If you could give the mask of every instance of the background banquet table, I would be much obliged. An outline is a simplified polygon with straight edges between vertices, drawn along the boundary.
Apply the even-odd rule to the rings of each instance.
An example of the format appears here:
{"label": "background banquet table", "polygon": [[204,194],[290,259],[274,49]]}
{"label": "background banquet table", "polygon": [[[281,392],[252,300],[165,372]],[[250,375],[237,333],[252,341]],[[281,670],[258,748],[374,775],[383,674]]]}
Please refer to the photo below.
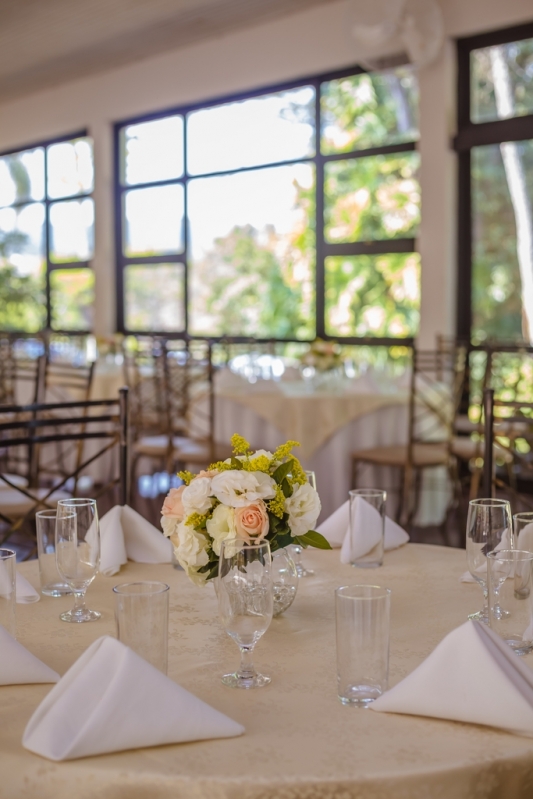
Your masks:
{"label": "background banquet table", "polygon": [[[395,684],[417,666],[449,631],[463,623],[468,612],[478,609],[482,598],[478,586],[458,582],[465,567],[464,551],[424,545],[409,545],[386,554],[385,565],[377,571],[357,571],[339,562],[339,551],[307,551],[305,560],[316,569],[316,577],[301,580],[294,606],[272,624],[254,653],[257,666],[272,676],[272,685],[257,691],[236,691],[221,685],[220,675],[238,664],[238,649],[219,625],[214,588],[198,589],[189,582],[184,573],[169,566],[130,564],[112,578],[98,577],[88,593],[89,605],[104,612],[100,622],[76,626],[62,623],[57,616],[73,600],[44,598],[38,604],[17,606],[19,640],[61,675],[98,636],[114,633],[111,587],[120,582],[141,579],[160,579],[170,583],[169,677],[246,727],[244,737],[151,748],[55,764],[23,750],[20,742],[27,721],[51,685],[0,687],[0,796],[9,799],[87,799],[98,795],[104,799],[326,799],[529,799],[533,794],[533,740],[483,727],[427,718],[385,714],[341,706],[336,696],[335,661],[334,587],[348,583],[380,584],[392,588],[391,653],[391,684]],[[37,563],[18,567],[37,586]],[[524,660],[532,667],[533,655]]]}

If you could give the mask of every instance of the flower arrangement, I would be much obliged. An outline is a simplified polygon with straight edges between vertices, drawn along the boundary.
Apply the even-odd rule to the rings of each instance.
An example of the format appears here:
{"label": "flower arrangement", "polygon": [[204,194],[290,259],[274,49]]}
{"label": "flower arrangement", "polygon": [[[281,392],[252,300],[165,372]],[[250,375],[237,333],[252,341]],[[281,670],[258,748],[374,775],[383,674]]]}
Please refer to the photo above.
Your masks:
{"label": "flower arrangement", "polygon": [[301,362],[304,367],[312,367],[318,372],[326,372],[341,367],[343,363],[342,351],[338,343],[324,340],[317,338],[311,344],[309,348],[301,358]]}
{"label": "flower arrangement", "polygon": [[179,472],[184,485],[170,490],[163,504],[161,521],[164,534],[170,538],[178,561],[192,581],[198,585],[203,585],[218,574],[218,562],[222,542],[238,538],[251,542],[269,540],[272,551],[293,543],[306,547],[331,548],[326,539],[313,529],[321,508],[318,493],[308,482],[299,460],[291,452],[298,442],[288,441],[273,453],[263,450],[252,452],[247,441],[238,434],[231,438],[234,455],[225,461],[212,464],[207,470],[195,475],[189,472]]}

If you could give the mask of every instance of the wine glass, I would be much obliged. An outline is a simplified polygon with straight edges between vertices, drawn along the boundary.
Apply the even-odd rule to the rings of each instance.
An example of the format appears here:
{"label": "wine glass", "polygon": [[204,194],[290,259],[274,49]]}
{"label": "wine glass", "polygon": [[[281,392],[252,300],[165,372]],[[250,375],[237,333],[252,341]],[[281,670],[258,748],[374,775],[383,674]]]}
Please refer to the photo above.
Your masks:
{"label": "wine glass", "polygon": [[[467,523],[466,550],[468,568],[472,576],[482,587],[484,599],[484,605],[481,611],[468,615],[469,619],[481,621],[489,625],[488,604],[487,554],[497,549],[509,549],[513,547],[512,521],[510,504],[507,500],[487,498],[471,500],[469,504]],[[495,611],[500,617],[507,616],[507,612],[496,605]]]}
{"label": "wine glass", "polygon": [[56,560],[58,571],[67,583],[75,596],[75,604],[71,610],[60,615],[61,620],[68,622],[85,622],[97,620],[101,617],[101,613],[88,609],[85,604],[85,592],[97,573],[100,553],[100,536],[97,506],[95,499],[74,498],[59,500],[57,507],[56,532]]}
{"label": "wine glass", "polygon": [[[291,544],[288,548],[295,565],[298,577],[305,577],[312,576],[316,573],[314,570],[308,568],[302,563],[301,558],[303,548],[298,544]],[[316,491],[316,479],[315,472],[310,470],[305,470],[305,474],[308,482]]]}
{"label": "wine glass", "polygon": [[218,586],[218,598],[220,618],[226,631],[238,645],[241,653],[241,662],[238,671],[223,676],[222,681],[225,685],[237,688],[251,688],[262,687],[270,683],[270,677],[257,673],[252,662],[252,652],[257,642],[266,631],[271,623],[273,612],[273,589],[270,544],[266,541],[253,545],[240,538],[222,542],[219,563]]}

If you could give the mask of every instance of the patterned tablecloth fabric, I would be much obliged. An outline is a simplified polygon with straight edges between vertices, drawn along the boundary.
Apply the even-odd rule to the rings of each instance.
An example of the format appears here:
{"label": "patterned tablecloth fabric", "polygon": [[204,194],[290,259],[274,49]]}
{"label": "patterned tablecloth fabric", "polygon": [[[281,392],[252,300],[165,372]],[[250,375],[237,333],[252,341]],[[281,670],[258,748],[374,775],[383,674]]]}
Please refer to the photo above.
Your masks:
{"label": "patterned tablecloth fabric", "polygon": [[[378,713],[342,706],[336,697],[334,587],[348,583],[378,584],[392,588],[391,653],[391,684],[396,683],[413,670],[449,631],[461,624],[481,603],[480,587],[458,582],[465,567],[464,551],[412,544],[386,554],[384,566],[378,570],[356,571],[339,563],[339,552],[306,551],[305,562],[317,570],[314,577],[301,580],[295,603],[281,618],[275,619],[254,652],[257,666],[272,676],[272,685],[257,691],[236,691],[221,685],[220,675],[238,665],[238,649],[219,625],[214,588],[198,589],[170,565],[154,566],[129,564],[115,578],[98,577],[87,593],[89,605],[104,612],[100,622],[80,625],[63,624],[57,617],[73,600],[45,598],[35,604],[17,606],[18,639],[61,675],[99,635],[114,634],[112,586],[120,582],[142,579],[159,579],[170,583],[169,677],[246,727],[244,737],[145,749],[63,763],[52,763],[22,749],[21,738],[28,719],[52,686],[28,685],[0,687],[0,796],[4,799],[120,799],[428,799],[529,799],[533,794],[533,740],[487,728],[433,719]],[[19,568],[34,585],[38,584],[37,563],[31,562]],[[533,666],[533,655],[523,661]]]}

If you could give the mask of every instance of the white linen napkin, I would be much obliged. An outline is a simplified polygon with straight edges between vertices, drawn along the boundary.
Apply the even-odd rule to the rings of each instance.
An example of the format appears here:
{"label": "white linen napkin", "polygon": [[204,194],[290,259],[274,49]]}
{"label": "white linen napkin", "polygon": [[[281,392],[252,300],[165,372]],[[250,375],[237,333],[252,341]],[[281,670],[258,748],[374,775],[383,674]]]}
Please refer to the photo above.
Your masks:
{"label": "white linen napkin", "polygon": [[479,622],[469,621],[449,633],[423,663],[402,681],[380,697],[370,706],[372,710],[426,716],[498,727],[516,734],[533,737],[533,673],[508,646],[490,628]]}
{"label": "white linen napkin", "polygon": [[172,543],[160,531],[129,506],[122,506],[116,505],[100,519],[101,546],[100,561],[100,572],[108,577],[119,572],[122,565],[127,563],[128,559],[139,563],[170,563],[172,559]]}
{"label": "white linen napkin", "polygon": [[16,574],[16,603],[23,604],[33,603],[40,600],[40,595],[33,587],[26,578],[17,571]]}
{"label": "white linen napkin", "polygon": [[[335,512],[317,527],[317,531],[321,533],[329,542],[332,547],[341,547],[341,562],[347,563],[371,550],[378,543],[380,532],[378,512],[363,499],[359,498],[357,505],[357,519],[353,539],[350,532],[349,515],[349,500],[340,506]],[[385,527],[384,546],[385,550],[395,549],[409,541],[409,535],[389,517],[385,517]]]}
{"label": "white linen napkin", "polygon": [[93,643],[75,663],[45,698],[28,722],[22,741],[25,748],[48,759],[59,761],[136,748],[241,735],[244,731],[243,727],[188,692],[116,639],[104,636]]}
{"label": "white linen napkin", "polygon": [[60,678],[59,675],[36,657],[13,637],[9,633],[4,627],[0,624],[0,685],[6,685],[36,683],[57,683]]}

